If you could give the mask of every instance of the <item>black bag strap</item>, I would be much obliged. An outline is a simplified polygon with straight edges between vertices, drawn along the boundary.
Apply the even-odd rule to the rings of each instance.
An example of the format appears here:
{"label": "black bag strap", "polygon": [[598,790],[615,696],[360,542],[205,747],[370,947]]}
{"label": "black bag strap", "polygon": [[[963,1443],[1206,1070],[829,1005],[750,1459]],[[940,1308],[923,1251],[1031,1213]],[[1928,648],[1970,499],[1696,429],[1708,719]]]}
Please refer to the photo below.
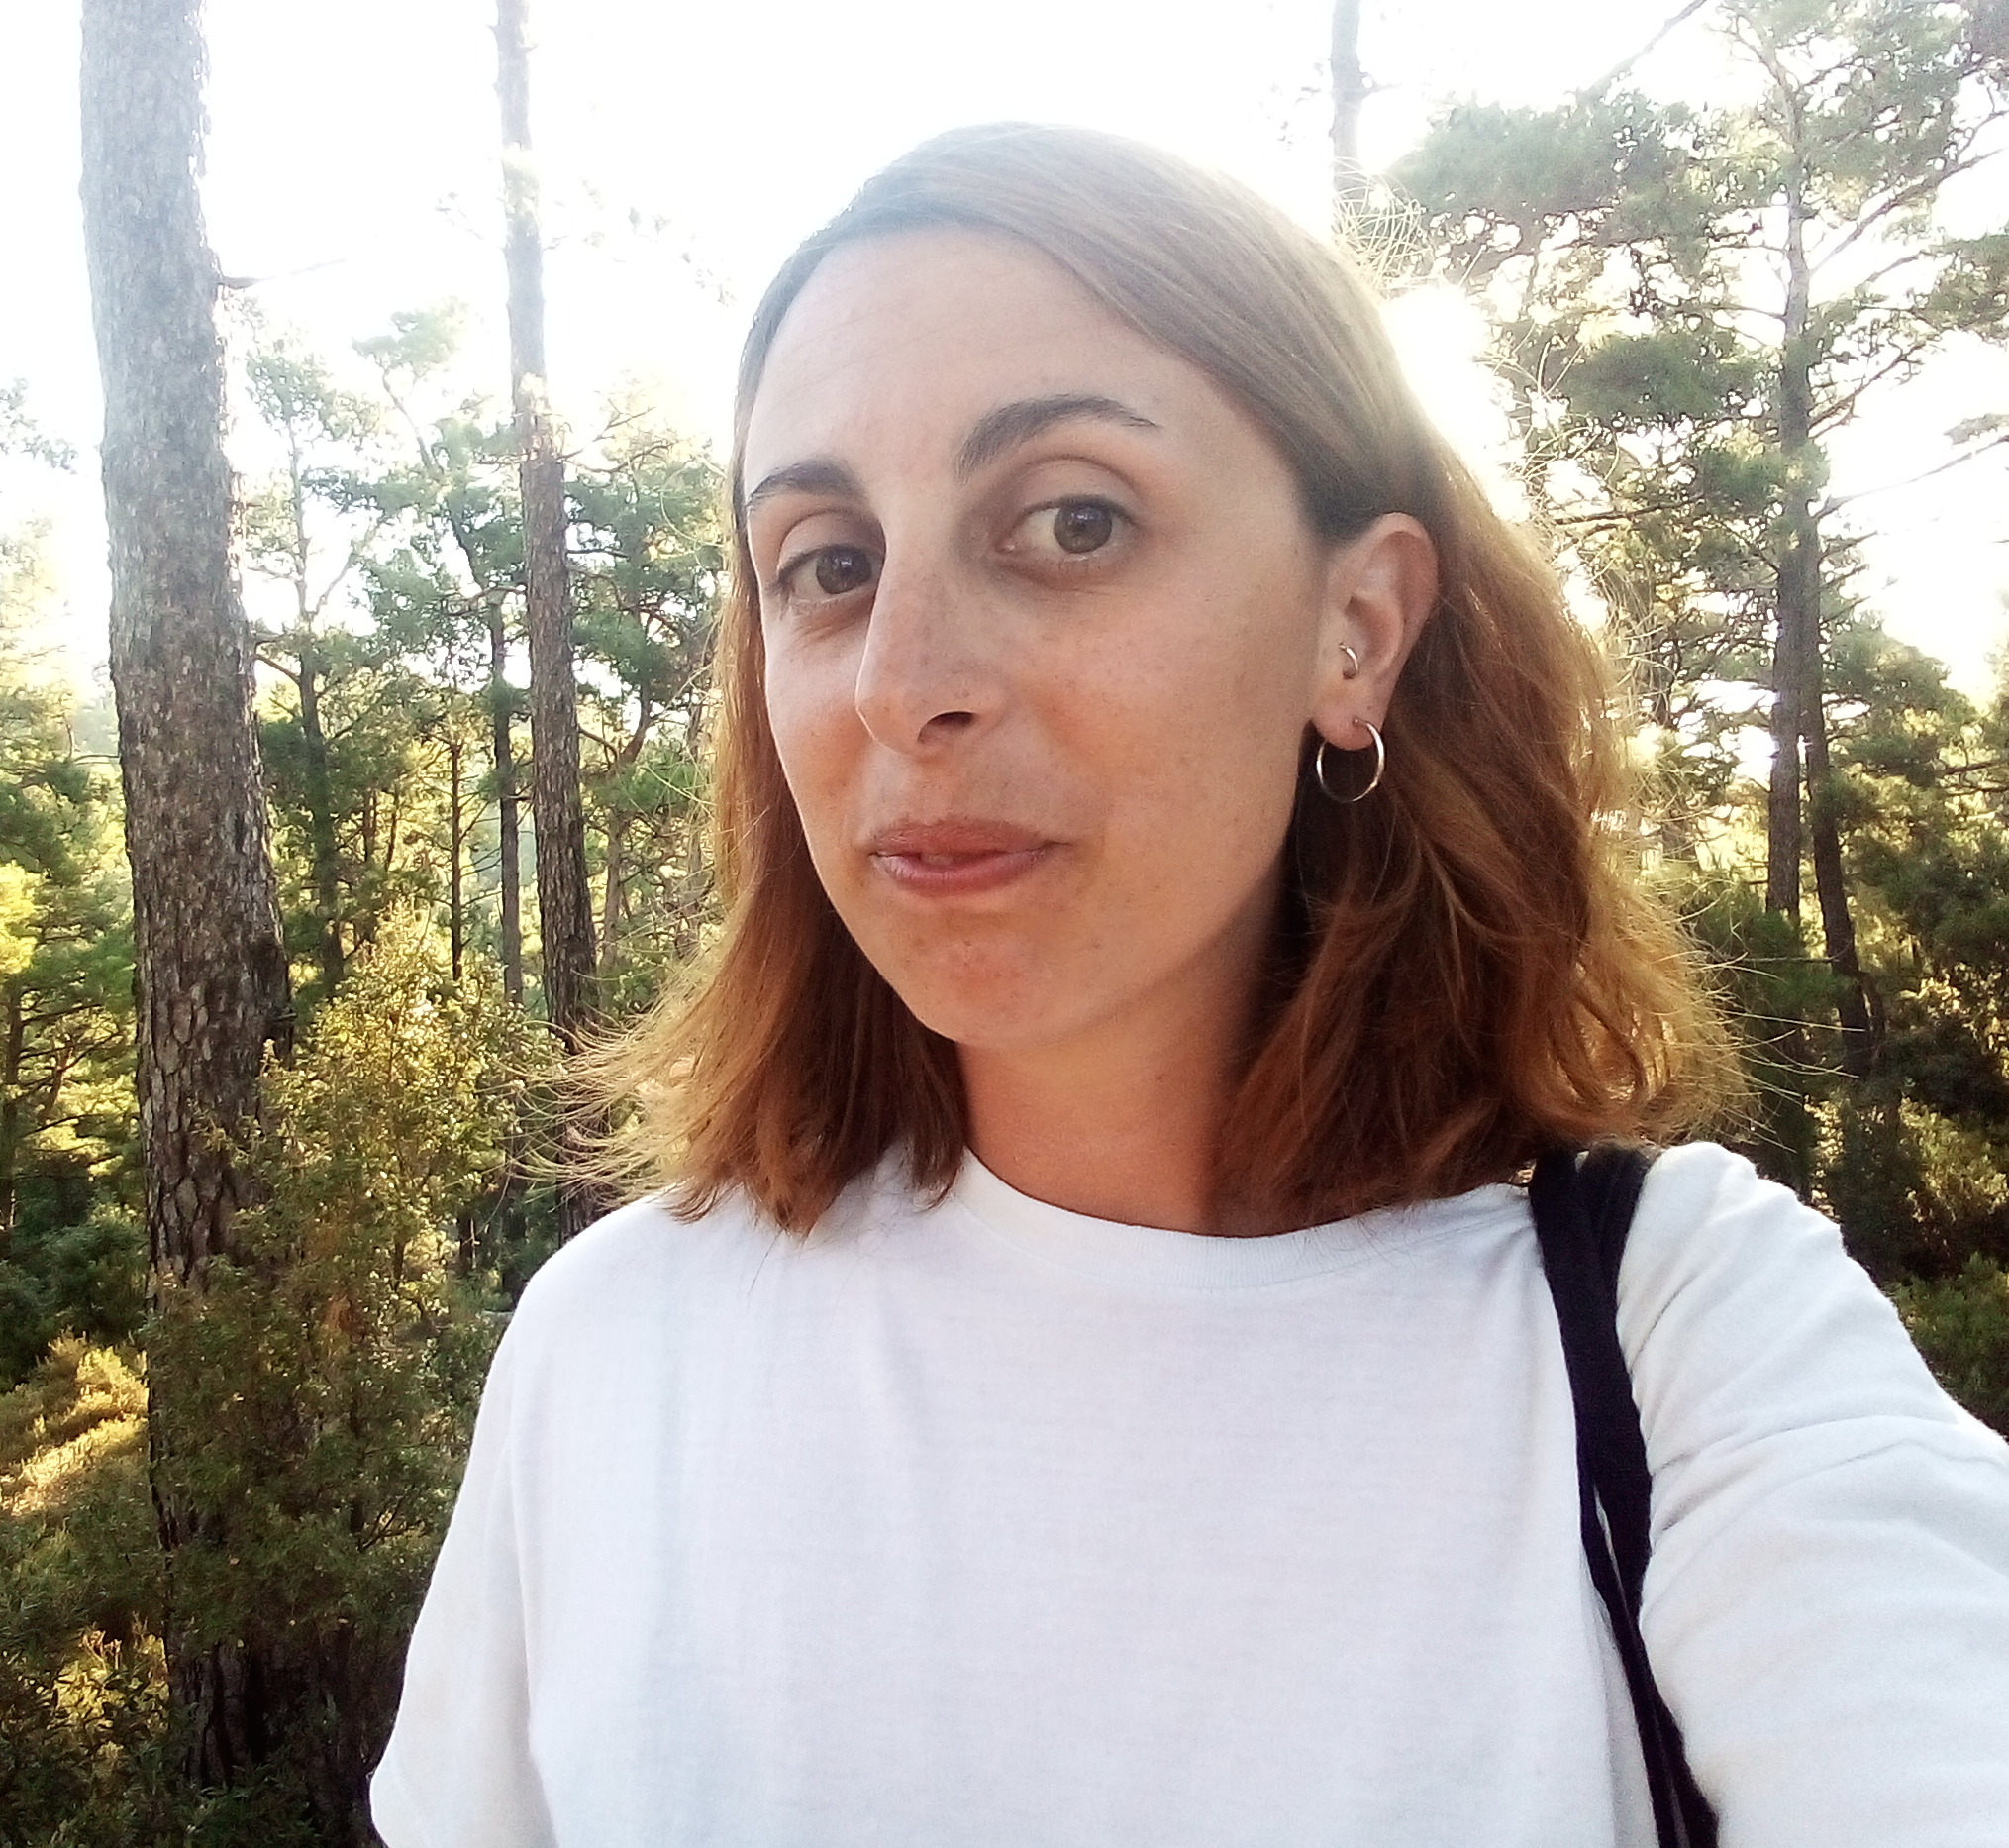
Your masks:
{"label": "black bag strap", "polygon": [[1637,1619],[1651,1542],[1651,1477],[1639,1413],[1616,1324],[1618,1272],[1652,1155],[1632,1146],[1601,1145],[1584,1155],[1563,1149],[1544,1156],[1536,1163],[1529,1190],[1533,1219],[1559,1325],[1575,1415],[1582,1539],[1593,1583],[1609,1614],[1638,1725],[1660,1848],[1716,1848],[1717,1820],[1688,1768],[1678,1728],[1654,1680]]}

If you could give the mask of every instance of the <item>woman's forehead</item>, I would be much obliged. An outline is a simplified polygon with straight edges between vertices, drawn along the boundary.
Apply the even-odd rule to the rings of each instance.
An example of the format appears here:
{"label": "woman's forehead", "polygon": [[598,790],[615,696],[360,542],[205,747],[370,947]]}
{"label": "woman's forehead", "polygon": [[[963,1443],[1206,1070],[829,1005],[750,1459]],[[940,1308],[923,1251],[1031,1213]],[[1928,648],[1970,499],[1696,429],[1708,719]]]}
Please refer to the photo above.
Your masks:
{"label": "woman's forehead", "polygon": [[1230,407],[1220,389],[1201,369],[1118,317],[1057,263],[1013,238],[955,229],[904,233],[842,247],[825,258],[783,317],[747,419],[745,478],[751,483],[801,456],[893,445],[960,448],[974,424],[999,406],[1072,395],[1102,399],[1157,424],[1217,416]]}

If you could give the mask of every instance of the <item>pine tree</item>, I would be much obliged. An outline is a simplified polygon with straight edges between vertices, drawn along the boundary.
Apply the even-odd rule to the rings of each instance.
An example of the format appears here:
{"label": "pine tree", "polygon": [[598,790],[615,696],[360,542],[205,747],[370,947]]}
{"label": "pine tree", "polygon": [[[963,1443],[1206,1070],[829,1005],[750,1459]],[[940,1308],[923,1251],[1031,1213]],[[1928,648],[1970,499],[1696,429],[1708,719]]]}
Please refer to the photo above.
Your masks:
{"label": "pine tree", "polygon": [[[139,1114],[146,1162],[145,1211],[153,1285],[159,1299],[202,1289],[208,1265],[231,1252],[234,1218],[252,1195],[231,1138],[256,1118],[261,1058],[289,1038],[289,977],[279,938],[251,698],[251,644],[231,566],[232,483],[222,445],[222,379],[215,310],[219,274],[206,241],[195,181],[201,163],[203,48],[192,0],[86,0],[82,18],[83,223],[106,415],[101,462],[112,566],[111,670],[117,700],[137,955]],[[201,1634],[173,1609],[166,1643],[174,1701],[190,1737],[190,1771],[202,1783],[238,1783],[268,1750],[281,1721],[272,1704],[288,1676],[238,1639]],[[189,1382],[164,1366],[150,1381],[159,1534],[173,1570],[216,1538],[214,1516],[175,1487],[175,1471],[201,1439],[178,1415]]]}
{"label": "pine tree", "polygon": [[[1755,80],[1750,106],[1693,109],[1599,87],[1556,111],[1455,110],[1404,170],[1450,268],[1488,301],[1537,508],[1609,607],[1638,669],[1664,789],[1660,845],[1694,862],[1737,777],[1737,736],[1756,719],[1774,743],[1764,819],[1764,904],[1795,932],[1810,869],[1842,1072],[1858,1083],[1876,1069],[1877,999],[1862,968],[1836,804],[1825,638],[1850,612],[1858,534],[1827,482],[1826,443],[1873,397],[1959,332],[1997,333],[2002,326],[2003,240],[1951,240],[1932,216],[1944,188],[1986,158],[2003,109],[2002,69],[1965,8],[1909,0],[1722,0],[1714,15]],[[1783,1066],[1806,1067],[1809,1043],[1789,1018],[1767,1029]],[[1963,434],[1967,454],[1995,433],[1980,422]],[[1805,1135],[1778,1124],[1781,1156]]]}

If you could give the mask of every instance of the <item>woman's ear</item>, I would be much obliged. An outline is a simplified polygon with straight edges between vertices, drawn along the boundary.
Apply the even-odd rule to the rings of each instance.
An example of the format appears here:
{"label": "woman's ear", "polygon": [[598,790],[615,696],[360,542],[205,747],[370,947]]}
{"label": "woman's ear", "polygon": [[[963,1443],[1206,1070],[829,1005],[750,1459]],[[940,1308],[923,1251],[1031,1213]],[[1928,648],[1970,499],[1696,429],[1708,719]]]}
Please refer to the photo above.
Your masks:
{"label": "woman's ear", "polygon": [[1382,515],[1356,537],[1333,546],[1327,566],[1311,723],[1337,750],[1364,749],[1371,741],[1365,726],[1381,727],[1401,669],[1438,600],[1438,570],[1435,544],[1421,523],[1405,513]]}

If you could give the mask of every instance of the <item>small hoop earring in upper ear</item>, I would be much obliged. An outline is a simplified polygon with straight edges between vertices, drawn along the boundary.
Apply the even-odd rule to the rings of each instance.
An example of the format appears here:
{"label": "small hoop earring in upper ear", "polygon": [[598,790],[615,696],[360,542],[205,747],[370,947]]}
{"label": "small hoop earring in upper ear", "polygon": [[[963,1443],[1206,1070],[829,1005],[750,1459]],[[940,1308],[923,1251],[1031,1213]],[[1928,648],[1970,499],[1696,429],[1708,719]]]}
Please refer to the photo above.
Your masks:
{"label": "small hoop earring in upper ear", "polygon": [[1381,732],[1372,723],[1361,718],[1356,718],[1355,722],[1369,732],[1375,759],[1372,774],[1363,788],[1353,796],[1341,796],[1332,789],[1327,777],[1325,757],[1331,742],[1322,738],[1313,762],[1315,779],[1321,792],[1328,800],[1340,805],[1350,805],[1363,800],[1379,787],[1386,766],[1386,752]]}
{"label": "small hoop earring in upper ear", "polygon": [[1351,645],[1343,642],[1338,645],[1347,658],[1350,665],[1343,674],[1343,679],[1351,680],[1358,676],[1360,669],[1360,662],[1356,652]]}

